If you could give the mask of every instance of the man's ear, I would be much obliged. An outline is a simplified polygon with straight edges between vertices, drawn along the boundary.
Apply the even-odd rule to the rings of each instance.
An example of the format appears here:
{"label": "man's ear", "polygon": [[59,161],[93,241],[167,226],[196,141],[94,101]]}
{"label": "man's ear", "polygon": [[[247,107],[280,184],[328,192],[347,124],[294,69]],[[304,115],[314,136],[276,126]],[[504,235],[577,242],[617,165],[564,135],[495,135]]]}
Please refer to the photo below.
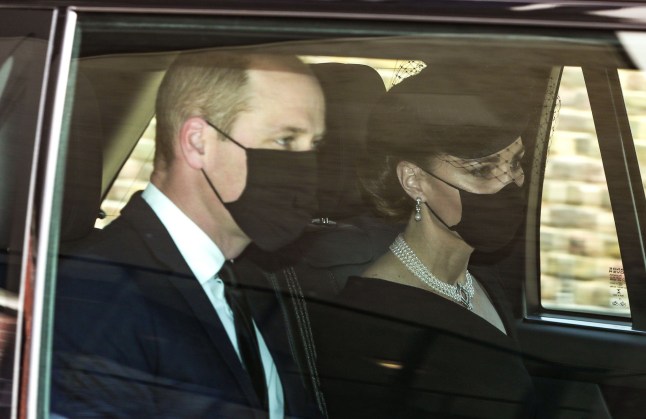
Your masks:
{"label": "man's ear", "polygon": [[424,172],[416,165],[407,161],[402,161],[398,163],[396,171],[398,178],[401,185],[404,190],[412,199],[416,199],[418,197],[424,197],[424,193],[422,189],[421,180]]}
{"label": "man's ear", "polygon": [[204,162],[206,142],[206,137],[208,126],[202,118],[196,117],[192,117],[184,121],[180,128],[179,139],[179,144],[181,155],[190,167],[199,170],[203,168]]}

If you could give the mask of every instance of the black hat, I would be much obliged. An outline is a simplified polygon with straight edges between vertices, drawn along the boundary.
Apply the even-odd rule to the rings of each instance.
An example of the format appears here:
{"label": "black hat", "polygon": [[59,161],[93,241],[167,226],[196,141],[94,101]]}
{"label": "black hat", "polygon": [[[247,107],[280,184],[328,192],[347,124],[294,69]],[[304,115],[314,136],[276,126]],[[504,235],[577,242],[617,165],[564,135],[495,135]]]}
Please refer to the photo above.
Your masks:
{"label": "black hat", "polygon": [[389,115],[381,115],[397,127],[407,126],[407,135],[419,135],[434,143],[433,147],[458,158],[473,159],[490,155],[508,146],[521,136],[542,105],[548,73],[544,70],[525,66],[467,65],[430,65],[418,74],[410,77],[391,89],[384,99],[386,105],[381,109]]}

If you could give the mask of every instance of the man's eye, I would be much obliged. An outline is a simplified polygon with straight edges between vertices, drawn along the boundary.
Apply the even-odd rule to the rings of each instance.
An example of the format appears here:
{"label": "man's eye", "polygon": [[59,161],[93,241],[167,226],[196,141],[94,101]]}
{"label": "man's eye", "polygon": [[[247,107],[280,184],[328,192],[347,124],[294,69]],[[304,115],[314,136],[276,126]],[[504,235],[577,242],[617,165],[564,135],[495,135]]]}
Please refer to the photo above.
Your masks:
{"label": "man's eye", "polygon": [[291,146],[291,144],[295,141],[295,137],[291,136],[286,136],[288,137],[282,137],[275,140],[276,144],[280,145],[279,146],[287,148]]}

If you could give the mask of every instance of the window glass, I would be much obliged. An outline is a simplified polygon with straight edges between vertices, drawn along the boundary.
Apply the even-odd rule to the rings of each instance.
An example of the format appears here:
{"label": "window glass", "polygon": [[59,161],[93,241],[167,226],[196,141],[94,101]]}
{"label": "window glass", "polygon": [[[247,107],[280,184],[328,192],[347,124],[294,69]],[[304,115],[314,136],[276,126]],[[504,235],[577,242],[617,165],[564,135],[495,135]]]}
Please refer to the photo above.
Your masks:
{"label": "window glass", "polygon": [[580,312],[585,311],[607,314],[629,315],[630,311],[614,218],[610,202],[604,170],[583,76],[581,69],[576,67],[564,67],[559,89],[560,109],[547,157],[542,199],[541,222],[541,285],[542,305],[547,308]]}
{"label": "window glass", "polygon": [[[608,39],[566,39],[545,33],[518,35],[486,28],[465,34],[462,27],[427,26],[419,36],[366,23],[363,38],[329,22],[319,27],[291,20],[129,15],[82,14],[70,120],[66,184],[61,229],[52,358],[51,412],[64,416],[156,416],[243,417],[264,409],[272,417],[432,417],[437,416],[532,417],[535,413],[533,381],[520,352],[511,305],[523,304],[518,290],[527,271],[545,272],[544,283],[559,284],[547,263],[567,265],[558,252],[541,255],[540,264],[518,257],[536,246],[594,260],[566,273],[601,275],[607,302],[570,305],[580,311],[611,310],[610,278],[621,293],[620,260],[594,144],[593,131],[565,131],[568,113],[578,117],[586,105],[573,96],[574,110],[563,86],[558,128],[552,133],[556,102],[555,69],[602,62],[627,65]],[[599,240],[578,237],[581,228],[558,224],[577,202],[583,213],[570,218],[599,222]],[[544,180],[544,198],[528,187]],[[559,201],[563,183],[573,194]],[[574,230],[571,236],[558,236],[558,229]],[[533,233],[521,226],[541,224]],[[582,288],[601,280],[593,275]],[[597,288],[584,288],[596,299]],[[568,72],[563,83],[577,79]]]}
{"label": "window glass", "polygon": [[642,176],[642,180],[646,188],[646,72],[635,70],[620,70],[619,74],[630,125],[633,137]]}
{"label": "window glass", "polygon": [[154,148],[154,133],[156,120],[153,118],[122,168],[101,205],[101,212],[95,223],[95,228],[103,228],[117,217],[120,211],[136,191],[144,189],[149,181],[153,166]]}
{"label": "window glass", "polygon": [[8,80],[12,70],[14,62],[14,58],[10,56],[11,57],[7,57],[0,68],[0,98],[7,85]]}

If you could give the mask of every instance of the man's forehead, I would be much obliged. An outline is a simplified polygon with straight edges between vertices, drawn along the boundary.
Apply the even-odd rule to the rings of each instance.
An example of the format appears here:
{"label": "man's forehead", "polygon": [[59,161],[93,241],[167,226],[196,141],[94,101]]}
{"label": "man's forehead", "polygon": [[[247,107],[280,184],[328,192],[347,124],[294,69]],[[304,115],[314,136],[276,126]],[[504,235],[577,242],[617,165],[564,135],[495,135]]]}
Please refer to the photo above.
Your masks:
{"label": "man's forehead", "polygon": [[263,121],[259,126],[268,134],[292,134],[297,135],[306,134],[322,135],[325,128],[325,103],[322,91],[318,82],[311,74],[298,72],[251,69],[249,73],[248,100],[245,111],[254,114]]}
{"label": "man's forehead", "polygon": [[252,109],[256,100],[276,102],[273,106],[279,105],[282,108],[303,107],[310,110],[321,108],[323,111],[325,106],[322,90],[318,81],[314,76],[309,73],[296,72],[279,70],[250,69],[248,73],[249,79],[248,90],[248,94],[251,100],[249,104]]}
{"label": "man's forehead", "polygon": [[306,71],[292,71],[292,69],[276,67],[277,68],[249,68],[247,72],[249,83],[249,87],[253,90],[269,91],[283,89],[295,82],[302,83],[309,83],[318,86],[318,81],[312,74]]}
{"label": "man's forehead", "polygon": [[248,56],[249,60],[247,70],[250,71],[256,70],[254,71],[278,72],[299,74],[312,75],[311,71],[307,65],[301,61],[298,57],[290,55],[262,54],[252,54]]}

